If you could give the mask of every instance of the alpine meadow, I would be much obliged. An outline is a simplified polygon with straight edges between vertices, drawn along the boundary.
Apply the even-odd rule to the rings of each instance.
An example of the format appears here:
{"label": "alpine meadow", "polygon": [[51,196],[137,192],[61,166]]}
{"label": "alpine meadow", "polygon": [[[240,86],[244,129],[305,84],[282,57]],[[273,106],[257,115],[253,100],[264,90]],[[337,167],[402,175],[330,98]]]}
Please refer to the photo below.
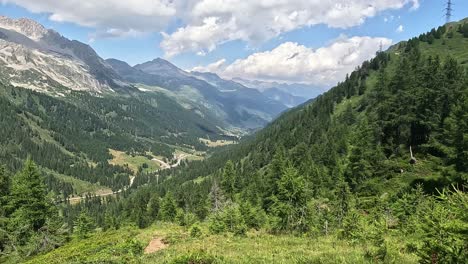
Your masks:
{"label": "alpine meadow", "polygon": [[[385,1],[245,1],[236,0],[134,1],[27,1],[0,0],[0,263],[163,263],[186,264],[235,263],[391,263],[468,264],[468,32],[467,3],[456,1],[389,0]],[[447,23],[440,21],[444,5]]]}

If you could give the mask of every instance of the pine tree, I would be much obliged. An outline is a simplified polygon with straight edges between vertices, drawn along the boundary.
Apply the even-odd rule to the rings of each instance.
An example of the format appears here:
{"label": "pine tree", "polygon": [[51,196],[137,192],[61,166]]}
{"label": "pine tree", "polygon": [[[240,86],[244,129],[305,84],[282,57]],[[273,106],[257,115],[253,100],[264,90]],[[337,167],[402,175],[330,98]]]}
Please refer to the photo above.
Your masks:
{"label": "pine tree", "polygon": [[16,226],[30,226],[31,229],[35,231],[39,230],[45,223],[50,214],[51,203],[47,195],[47,191],[43,176],[42,176],[34,162],[29,158],[25,163],[23,170],[14,177],[11,192],[11,198],[10,207],[14,210],[11,216],[14,220],[11,222]]}
{"label": "pine tree", "polygon": [[280,230],[301,230],[305,228],[306,196],[306,189],[304,177],[298,175],[297,171],[293,166],[289,166],[284,169],[278,184],[278,194],[271,199],[274,201],[271,212],[278,218],[275,229]]}
{"label": "pine tree", "polygon": [[153,195],[152,195],[149,201],[147,206],[148,216],[151,220],[152,221],[156,220],[158,216],[160,209],[160,200],[159,195],[155,194]]}
{"label": "pine tree", "polygon": [[236,173],[234,168],[234,164],[230,159],[226,164],[223,171],[221,183],[221,186],[225,193],[232,199],[234,194],[236,190],[235,185]]}
{"label": "pine tree", "polygon": [[3,166],[0,166],[0,252],[4,251],[6,245],[8,241],[7,226],[6,209],[7,211],[6,203],[8,202],[8,198],[10,194],[11,182],[10,176],[8,175]]}
{"label": "pine tree", "polygon": [[172,193],[168,192],[163,198],[161,203],[160,214],[160,218],[164,221],[172,222],[174,221],[177,214],[177,206],[173,196]]}
{"label": "pine tree", "polygon": [[8,196],[10,195],[11,185],[11,179],[10,177],[3,166],[0,166],[0,217],[5,216],[6,212],[6,204],[8,201]]}
{"label": "pine tree", "polygon": [[79,216],[75,222],[75,232],[78,236],[80,238],[86,238],[93,229],[94,225],[92,220],[88,214],[86,212],[82,211]]}

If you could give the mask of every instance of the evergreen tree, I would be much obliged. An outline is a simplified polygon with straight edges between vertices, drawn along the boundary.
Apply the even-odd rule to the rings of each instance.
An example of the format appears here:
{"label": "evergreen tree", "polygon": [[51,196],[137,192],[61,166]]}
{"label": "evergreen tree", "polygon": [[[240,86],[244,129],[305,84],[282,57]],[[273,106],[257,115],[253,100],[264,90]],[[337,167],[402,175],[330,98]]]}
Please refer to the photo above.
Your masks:
{"label": "evergreen tree", "polygon": [[147,206],[148,215],[152,222],[158,218],[158,216],[160,209],[160,199],[158,194],[153,194],[150,199]]}
{"label": "evergreen tree", "polygon": [[223,170],[222,178],[221,182],[221,186],[225,193],[232,199],[234,194],[236,190],[235,188],[236,182],[235,183],[236,176],[235,167],[234,169],[234,164],[230,159],[226,164]]}
{"label": "evergreen tree", "polygon": [[280,230],[305,230],[306,194],[306,189],[304,177],[298,175],[297,171],[293,166],[288,166],[283,170],[283,174],[278,184],[278,194],[271,199],[275,202],[271,209],[273,213],[277,218],[275,229]]}
{"label": "evergreen tree", "polygon": [[173,196],[172,193],[168,192],[163,198],[161,202],[160,214],[160,218],[164,221],[168,221],[170,222],[174,221],[177,214],[177,206]]}
{"label": "evergreen tree", "polygon": [[16,175],[13,179],[11,194],[10,209],[13,210],[11,217],[12,218],[11,222],[15,227],[28,226],[34,231],[39,230],[45,223],[50,214],[51,203],[47,194],[46,186],[44,180],[35,163],[29,158],[25,163],[23,170]]}
{"label": "evergreen tree", "polygon": [[8,201],[8,198],[10,194],[11,185],[11,181],[10,177],[7,173],[3,166],[0,165],[0,252],[3,252],[8,242],[7,225],[7,218],[6,211],[7,209],[6,205]]}
{"label": "evergreen tree", "polygon": [[93,221],[89,215],[86,212],[82,211],[75,222],[74,228],[75,233],[77,234],[79,238],[86,238],[92,231],[94,227],[94,225]]}

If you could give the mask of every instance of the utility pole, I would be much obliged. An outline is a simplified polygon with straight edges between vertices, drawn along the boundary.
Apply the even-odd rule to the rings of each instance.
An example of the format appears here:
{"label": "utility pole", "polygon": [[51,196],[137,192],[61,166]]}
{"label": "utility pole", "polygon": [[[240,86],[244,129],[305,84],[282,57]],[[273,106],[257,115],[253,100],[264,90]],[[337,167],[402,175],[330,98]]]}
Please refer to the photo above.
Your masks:
{"label": "utility pole", "polygon": [[453,9],[452,6],[452,2],[451,0],[447,0],[447,7],[445,8],[446,14],[445,13],[446,19],[446,23],[449,23],[451,20],[452,13]]}

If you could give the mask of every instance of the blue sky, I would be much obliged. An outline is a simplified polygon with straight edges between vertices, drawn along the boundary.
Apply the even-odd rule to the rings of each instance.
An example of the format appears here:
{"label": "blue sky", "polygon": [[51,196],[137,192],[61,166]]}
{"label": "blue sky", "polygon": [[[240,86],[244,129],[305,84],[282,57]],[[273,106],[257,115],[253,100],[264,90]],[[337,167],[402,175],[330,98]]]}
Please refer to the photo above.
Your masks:
{"label": "blue sky", "polygon": [[[273,4],[266,7],[249,6],[247,1],[232,4],[237,0],[190,0],[175,6],[168,0],[134,0],[134,6],[119,6],[118,0],[104,0],[90,12],[85,8],[74,8],[73,5],[91,5],[100,1],[82,0],[62,0],[65,4],[50,0],[2,0],[0,6],[0,14],[15,18],[25,17],[33,19],[71,39],[75,39],[89,44],[104,58],[118,58],[132,65],[163,56],[182,68],[216,72],[227,77],[243,77],[268,81],[304,82],[325,85],[331,84],[364,60],[372,56],[382,43],[387,46],[420,34],[444,23],[444,1],[428,0],[382,0],[376,1],[354,0],[345,1],[338,7],[335,1],[321,1],[326,8],[318,13],[311,12],[322,4],[308,4],[314,0],[292,0],[286,7],[280,1],[270,0]],[[468,16],[468,0],[454,0],[452,20],[459,20]],[[334,12],[323,16],[324,12],[335,8]],[[286,57],[296,61],[282,63]],[[162,7],[152,7],[155,2],[161,3]],[[236,8],[230,9],[229,2]],[[165,31],[165,37],[160,33]],[[322,52],[316,52],[322,47]]]}

